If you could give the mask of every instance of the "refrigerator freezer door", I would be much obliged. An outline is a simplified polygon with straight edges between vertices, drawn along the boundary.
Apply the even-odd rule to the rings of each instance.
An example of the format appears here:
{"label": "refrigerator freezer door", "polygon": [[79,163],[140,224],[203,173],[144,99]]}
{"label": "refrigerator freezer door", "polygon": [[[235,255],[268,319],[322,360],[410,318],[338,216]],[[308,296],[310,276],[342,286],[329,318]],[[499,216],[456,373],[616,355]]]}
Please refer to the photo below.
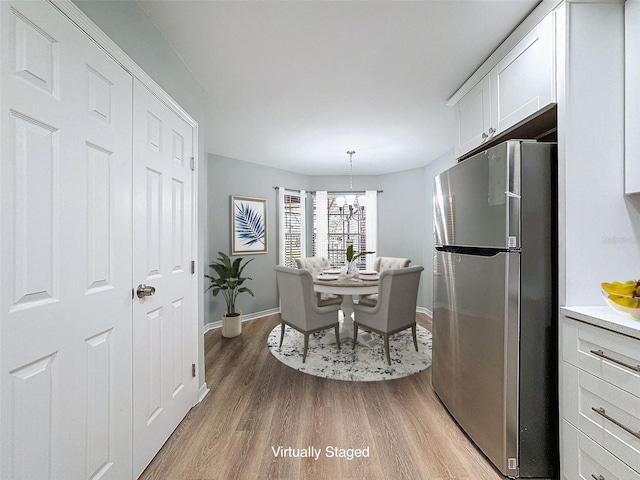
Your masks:
{"label": "refrigerator freezer door", "polygon": [[520,196],[520,141],[508,141],[461,162],[434,178],[434,245],[451,245],[511,249],[520,248],[520,220],[519,216]]}
{"label": "refrigerator freezer door", "polygon": [[434,279],[432,384],[435,391],[454,418],[485,454],[504,475],[516,476],[518,472],[518,350],[519,322],[518,313],[519,293],[518,288],[520,256],[518,252],[501,252],[492,256],[472,255],[437,251]]}

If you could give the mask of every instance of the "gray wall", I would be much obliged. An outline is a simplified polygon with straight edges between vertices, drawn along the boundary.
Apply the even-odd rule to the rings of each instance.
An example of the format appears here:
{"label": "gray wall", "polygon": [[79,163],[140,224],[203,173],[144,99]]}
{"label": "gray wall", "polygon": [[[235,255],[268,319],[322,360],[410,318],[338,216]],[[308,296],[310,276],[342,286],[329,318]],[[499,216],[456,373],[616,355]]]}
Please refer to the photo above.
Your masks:
{"label": "gray wall", "polygon": [[[309,177],[291,172],[233,159],[213,154],[208,154],[208,202],[207,209],[209,232],[207,241],[209,255],[207,265],[216,258],[219,251],[230,254],[231,250],[231,209],[230,196],[235,195],[267,199],[267,254],[242,255],[246,259],[254,259],[245,269],[244,274],[253,279],[245,284],[255,293],[254,298],[248,294],[241,294],[238,298],[238,308],[245,314],[251,314],[277,308],[279,303],[273,268],[277,262],[276,206],[277,201],[276,186],[282,186],[292,189],[309,189]],[[220,321],[226,307],[223,298],[207,294],[205,301],[205,324]]]}
{"label": "gray wall", "polygon": [[[82,11],[173,98],[199,124],[198,135],[198,171],[199,249],[197,255],[197,260],[199,279],[199,290],[204,290],[204,279],[203,275],[206,258],[205,243],[207,236],[206,210],[207,206],[207,178],[204,148],[204,134],[206,130],[207,98],[203,89],[150,20],[134,1],[124,1],[96,0],[88,1],[74,0],[74,4]],[[198,365],[200,384],[204,383],[204,353],[203,338],[200,334],[199,339]],[[199,298],[198,307],[199,325],[204,323],[204,302]]]}

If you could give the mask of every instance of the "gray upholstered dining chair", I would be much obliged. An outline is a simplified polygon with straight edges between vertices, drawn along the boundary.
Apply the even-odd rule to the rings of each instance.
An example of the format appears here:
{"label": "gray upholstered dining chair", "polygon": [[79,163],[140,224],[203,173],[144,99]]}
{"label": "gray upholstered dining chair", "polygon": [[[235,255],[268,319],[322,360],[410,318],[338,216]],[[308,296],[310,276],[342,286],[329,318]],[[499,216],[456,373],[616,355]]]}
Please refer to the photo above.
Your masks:
{"label": "gray upholstered dining chair", "polygon": [[[411,260],[407,258],[393,257],[377,257],[374,262],[374,269],[380,273],[385,270],[392,269],[405,268],[409,266]],[[360,297],[359,302],[361,305],[374,306],[378,299],[378,294],[371,294]]]}
{"label": "gray upholstered dining chair", "polygon": [[374,268],[377,272],[381,272],[385,270],[390,269],[405,268],[409,266],[411,260],[407,258],[393,257],[377,257],[374,261]]}
{"label": "gray upholstered dining chair", "polygon": [[[325,257],[303,257],[295,259],[298,268],[307,270],[312,273],[320,273],[329,268],[330,268],[330,262]],[[334,304],[338,298],[342,303],[342,296],[331,294],[317,293],[318,305],[320,306]]]}
{"label": "gray upholstered dining chair", "polygon": [[387,362],[390,366],[389,336],[408,328],[412,329],[414,345],[418,352],[416,329],[416,310],[417,296],[421,273],[425,267],[419,266],[385,270],[380,275],[378,300],[374,306],[370,306],[359,304],[354,305],[354,349],[357,342],[358,329],[377,333],[383,336]]}
{"label": "gray upholstered dining chair", "polygon": [[313,280],[310,272],[304,269],[295,269],[279,266],[275,267],[277,283],[280,295],[281,323],[280,348],[282,344],[286,326],[290,326],[304,335],[303,363],[305,363],[308,349],[309,335],[327,329],[334,328],[338,350],[340,349],[339,328],[339,319],[338,312],[342,298],[338,297],[333,302],[319,306],[317,302],[317,297],[313,289]]}
{"label": "gray upholstered dining chair", "polygon": [[298,269],[305,269],[313,273],[320,273],[329,268],[330,268],[330,263],[327,258],[321,257],[304,257],[300,258],[295,259]]}

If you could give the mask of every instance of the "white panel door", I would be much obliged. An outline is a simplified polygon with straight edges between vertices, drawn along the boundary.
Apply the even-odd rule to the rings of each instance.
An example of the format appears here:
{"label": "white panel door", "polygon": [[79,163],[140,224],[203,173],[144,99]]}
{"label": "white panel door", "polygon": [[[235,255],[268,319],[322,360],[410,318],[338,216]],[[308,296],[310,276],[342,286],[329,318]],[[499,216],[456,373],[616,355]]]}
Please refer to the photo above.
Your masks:
{"label": "white panel door", "polygon": [[131,204],[132,146],[131,128],[132,78],[49,4],[45,2],[1,1],[0,194],[0,376],[1,436],[0,479],[122,479],[131,478],[131,348],[132,208]]}
{"label": "white panel door", "polygon": [[194,340],[197,335],[195,277],[192,273],[191,262],[194,257],[193,186],[194,173],[191,168],[194,132],[192,127],[153,95],[139,81],[134,81],[134,285],[144,284],[155,289],[154,295],[134,299],[133,341],[134,421],[134,478],[140,474],[197,400],[197,382],[191,371],[195,356]]}

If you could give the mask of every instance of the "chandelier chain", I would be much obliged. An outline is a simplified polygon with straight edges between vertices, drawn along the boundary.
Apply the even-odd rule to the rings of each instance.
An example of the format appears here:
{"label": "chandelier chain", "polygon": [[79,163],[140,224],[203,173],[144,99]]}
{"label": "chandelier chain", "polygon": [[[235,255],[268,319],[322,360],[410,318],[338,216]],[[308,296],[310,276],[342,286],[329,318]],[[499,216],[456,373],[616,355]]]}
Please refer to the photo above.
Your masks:
{"label": "chandelier chain", "polygon": [[350,190],[353,190],[352,173],[353,168],[352,167],[352,157],[354,153],[355,155],[355,151],[347,151],[346,153],[349,155],[350,159]]}

